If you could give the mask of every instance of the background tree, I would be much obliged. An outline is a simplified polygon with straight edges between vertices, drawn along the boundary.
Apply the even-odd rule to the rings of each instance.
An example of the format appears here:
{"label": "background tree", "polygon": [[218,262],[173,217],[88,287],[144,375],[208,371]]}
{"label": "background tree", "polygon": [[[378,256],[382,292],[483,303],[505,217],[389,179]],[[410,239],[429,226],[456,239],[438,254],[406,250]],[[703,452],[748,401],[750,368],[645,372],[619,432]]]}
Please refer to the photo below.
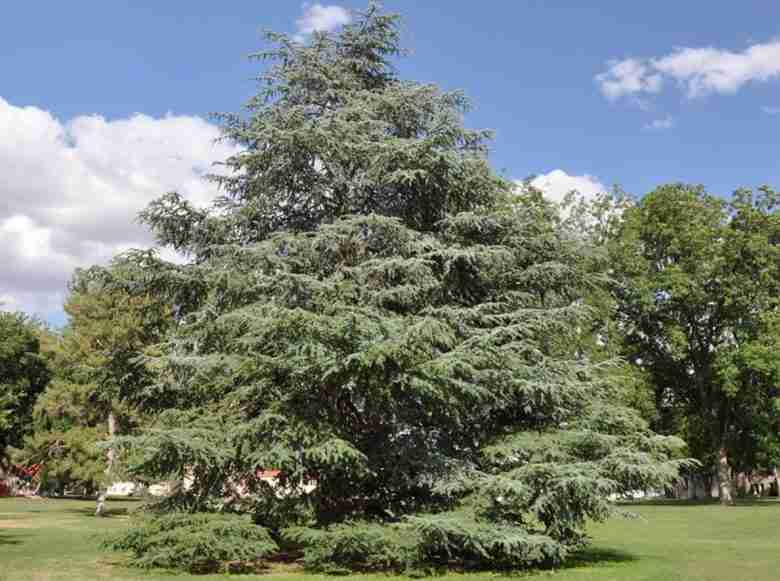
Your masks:
{"label": "background tree", "polygon": [[651,374],[659,416],[655,428],[663,432],[683,434],[693,454],[711,468],[715,466],[722,502],[731,502],[730,468],[745,467],[768,441],[750,427],[773,424],[770,415],[778,388],[775,359],[766,349],[775,339],[780,264],[777,195],[765,188],[756,195],[746,190],[738,191],[730,202],[710,195],[699,187],[677,184],[660,187],[626,211],[620,233],[612,246],[620,321],[627,334],[628,355]]}
{"label": "background tree", "polygon": [[625,404],[639,412],[643,419],[656,424],[658,417],[651,378],[645,369],[632,363],[624,358],[625,327],[617,313],[618,305],[610,285],[613,269],[609,246],[621,230],[625,211],[635,205],[634,199],[616,185],[611,191],[606,191],[587,197],[574,190],[565,195],[562,201],[556,204],[563,236],[581,244],[587,271],[603,283],[592,286],[582,298],[591,311],[588,325],[578,329],[576,349],[593,362],[608,361],[612,363],[601,371],[621,386],[622,400]]}
{"label": "background tree", "polygon": [[[608,363],[592,364],[573,341],[592,315],[581,299],[604,279],[590,271],[583,243],[564,235],[553,207],[538,196],[514,197],[514,186],[494,173],[487,160],[486,133],[462,126],[467,103],[462,95],[399,79],[390,63],[399,50],[397,20],[372,6],[338,33],[316,34],[308,45],[271,33],[275,48],[262,55],[272,60],[247,116],[223,116],[225,136],[244,148],[226,162],[231,174],[215,178],[226,194],[209,210],[197,210],[173,193],[152,204],[142,216],[162,242],[190,256],[191,262],[180,266],[159,261],[151,252],[127,256],[128,285],[166,295],[177,307],[179,321],[162,357],[153,361],[159,376],[145,392],[145,404],[159,409],[154,426],[139,437],[119,438],[118,443],[143,455],[135,470],[149,478],[188,478],[191,482],[157,508],[201,512],[232,510],[248,513],[275,534],[305,545],[312,566],[395,567],[402,563],[474,563],[490,567],[557,563],[584,541],[584,522],[610,514],[609,493],[664,485],[675,479],[680,462],[670,459],[679,441],[653,435],[638,414],[615,403],[616,388],[601,371]],[[258,469],[277,469],[284,496],[256,477]],[[238,481],[252,493],[235,502],[226,503]],[[371,550],[344,551],[355,543]]]}
{"label": "background tree", "polygon": [[69,320],[54,351],[52,364],[55,378],[35,407],[35,434],[28,438],[20,457],[44,464],[44,477],[62,482],[79,483],[89,490],[100,488],[97,513],[102,514],[106,489],[116,477],[114,449],[103,450],[97,445],[119,433],[130,433],[140,425],[137,395],[149,382],[149,374],[141,357],[145,349],[159,341],[172,318],[168,307],[152,296],[141,294],[132,296],[114,285],[114,275],[110,269],[94,267],[87,270],[77,270],[70,284],[70,293],[64,307]]}
{"label": "background tree", "polygon": [[0,470],[6,467],[8,449],[20,445],[24,436],[31,431],[31,415],[36,399],[46,386],[50,378],[50,374],[45,355],[41,353],[41,336],[47,332],[36,322],[19,313],[0,312]]}

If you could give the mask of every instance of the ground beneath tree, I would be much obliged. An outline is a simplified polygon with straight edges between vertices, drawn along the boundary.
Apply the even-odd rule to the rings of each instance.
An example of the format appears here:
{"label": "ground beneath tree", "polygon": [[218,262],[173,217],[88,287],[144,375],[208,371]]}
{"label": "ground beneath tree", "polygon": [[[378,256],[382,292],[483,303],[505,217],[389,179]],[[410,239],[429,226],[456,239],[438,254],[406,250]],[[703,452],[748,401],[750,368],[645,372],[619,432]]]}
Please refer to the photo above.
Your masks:
{"label": "ground beneath tree", "polygon": [[[725,509],[715,505],[671,503],[646,504],[630,507],[642,518],[630,520],[617,519],[593,528],[594,546],[569,567],[558,571],[532,574],[521,578],[570,581],[777,581],[780,577],[780,502],[762,501]],[[50,500],[0,499],[0,581],[75,581],[110,579],[114,581],[175,581],[222,579],[226,576],[197,576],[143,573],[121,567],[121,556],[107,555],[98,548],[101,535],[125,526],[128,512],[137,505],[130,501],[111,501],[108,519],[96,519],[93,515],[94,503],[74,500]],[[289,580],[297,576],[302,581],[318,581],[332,578],[296,573],[294,569],[282,569],[260,576],[242,576],[235,579]],[[519,578],[497,575],[449,575],[450,581],[497,581]],[[353,576],[351,580],[389,581],[387,576]]]}

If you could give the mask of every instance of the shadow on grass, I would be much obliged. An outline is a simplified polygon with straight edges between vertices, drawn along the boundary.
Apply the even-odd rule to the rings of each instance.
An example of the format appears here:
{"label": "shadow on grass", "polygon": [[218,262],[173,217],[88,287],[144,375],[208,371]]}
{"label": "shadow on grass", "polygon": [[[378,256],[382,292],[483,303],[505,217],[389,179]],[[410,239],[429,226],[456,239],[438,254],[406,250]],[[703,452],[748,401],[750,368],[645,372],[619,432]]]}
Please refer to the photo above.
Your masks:
{"label": "shadow on grass", "polygon": [[691,500],[665,499],[656,499],[652,500],[640,500],[632,501],[628,500],[615,503],[619,506],[624,507],[640,507],[644,506],[651,507],[692,507],[711,506],[719,504],[718,499]]}
{"label": "shadow on grass", "polygon": [[639,560],[635,555],[623,551],[607,548],[591,547],[577,552],[560,567],[562,569],[570,569],[584,567],[591,567],[605,565],[627,563],[635,562]]}
{"label": "shadow on grass", "polygon": [[736,508],[780,508],[780,503],[777,498],[772,498],[770,499],[738,499],[735,504],[730,506]]}
{"label": "shadow on grass", "polygon": [[[712,499],[692,500],[663,499],[628,501],[616,503],[622,507],[640,507],[644,506],[653,507],[679,507],[683,508],[711,506],[719,506],[721,502],[716,498]],[[736,507],[780,507],[780,499],[772,497],[768,498],[756,499],[745,498],[736,500],[736,504],[726,506],[725,508]]]}
{"label": "shadow on grass", "polygon": [[[88,496],[69,495],[65,496],[46,496],[45,501],[56,502],[81,501],[96,502],[96,496]],[[106,502],[117,503],[121,503],[136,504],[142,502],[143,499],[139,497],[125,497],[109,496]]]}
{"label": "shadow on grass", "polygon": [[22,541],[20,540],[18,535],[12,534],[5,530],[0,530],[0,546],[9,545],[16,545],[21,544]]}
{"label": "shadow on grass", "polygon": [[129,515],[129,509],[125,507],[121,508],[107,508],[102,517],[95,517],[95,507],[86,507],[82,508],[72,508],[64,509],[58,512],[65,514],[70,514],[100,518],[123,517]]}

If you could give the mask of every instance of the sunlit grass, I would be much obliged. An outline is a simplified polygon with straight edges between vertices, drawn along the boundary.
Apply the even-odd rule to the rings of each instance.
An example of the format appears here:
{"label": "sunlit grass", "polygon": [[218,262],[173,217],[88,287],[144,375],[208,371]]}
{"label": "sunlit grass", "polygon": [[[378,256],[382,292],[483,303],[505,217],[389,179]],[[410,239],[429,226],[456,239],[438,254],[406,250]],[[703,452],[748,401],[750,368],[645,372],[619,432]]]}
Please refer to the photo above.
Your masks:
{"label": "sunlit grass", "polygon": [[[616,519],[593,528],[594,545],[563,570],[522,575],[521,578],[591,581],[780,581],[780,503],[767,501],[725,508],[712,504],[663,503],[631,507],[641,518],[632,520]],[[0,499],[0,581],[87,581],[96,579],[162,581],[197,579],[224,579],[225,575],[199,576],[180,575],[173,577],[166,572],[147,573],[122,566],[122,556],[104,553],[99,547],[101,536],[126,525],[128,512],[137,505],[131,501],[112,501],[109,518],[99,519],[92,516],[94,504],[89,501]],[[266,575],[241,578],[269,581],[300,575],[294,567],[274,568]],[[480,574],[476,575],[447,575],[463,581],[499,581],[503,575]],[[306,575],[306,581],[317,581],[325,577]],[[356,576],[350,579],[365,579],[369,576]],[[385,581],[387,576],[372,576]]]}

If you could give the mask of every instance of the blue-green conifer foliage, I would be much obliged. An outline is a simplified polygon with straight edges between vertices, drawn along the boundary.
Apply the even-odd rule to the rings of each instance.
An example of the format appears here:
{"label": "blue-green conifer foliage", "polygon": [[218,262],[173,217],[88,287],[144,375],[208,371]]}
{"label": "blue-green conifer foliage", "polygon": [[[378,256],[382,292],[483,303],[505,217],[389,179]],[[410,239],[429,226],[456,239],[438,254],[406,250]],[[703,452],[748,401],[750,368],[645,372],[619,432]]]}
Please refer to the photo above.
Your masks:
{"label": "blue-green conifer foliage", "polygon": [[[159,411],[155,425],[142,436],[119,441],[141,458],[134,469],[147,478],[175,478],[187,483],[161,506],[194,512],[229,511],[248,513],[279,540],[304,544],[312,567],[391,568],[449,563],[501,568],[556,564],[584,541],[584,523],[610,514],[608,495],[632,489],[661,488],[677,477],[677,440],[651,434],[639,414],[621,405],[621,388],[610,379],[609,362],[593,363],[576,345],[592,314],[585,298],[604,282],[582,240],[563,230],[552,206],[534,192],[518,193],[515,185],[497,174],[487,161],[489,133],[464,126],[468,103],[463,94],[400,78],[393,64],[401,54],[398,18],[372,5],[337,33],[316,33],[305,43],[271,32],[257,95],[242,114],[221,116],[225,138],[242,147],[212,177],[224,193],[209,209],[196,208],[173,192],[153,203],[141,216],[161,242],[189,256],[186,265],[168,264],[149,252],[127,255],[124,264],[131,287],[156,290],[175,303],[178,321],[161,357],[148,359],[159,379],[145,394],[145,407]],[[258,477],[259,470],[280,470],[276,487]]]}

